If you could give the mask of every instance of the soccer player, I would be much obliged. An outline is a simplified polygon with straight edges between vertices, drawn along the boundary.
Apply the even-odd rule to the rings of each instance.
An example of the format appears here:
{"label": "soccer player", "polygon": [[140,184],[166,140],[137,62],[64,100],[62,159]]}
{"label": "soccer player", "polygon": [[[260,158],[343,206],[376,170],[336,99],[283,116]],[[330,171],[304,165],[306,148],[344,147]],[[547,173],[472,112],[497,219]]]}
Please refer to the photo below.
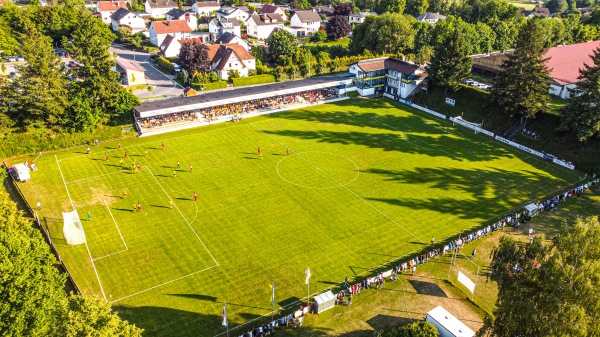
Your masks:
{"label": "soccer player", "polygon": [[148,151],[146,149],[145,153],[145,157],[149,156],[148,155]]}
{"label": "soccer player", "polygon": [[88,211],[87,216],[88,221],[92,221],[91,220],[92,217],[90,211],[89,213]]}
{"label": "soccer player", "polygon": [[161,145],[162,149],[163,151],[165,148],[165,144],[163,141]]}
{"label": "soccer player", "polygon": [[173,173],[173,177],[176,177],[176,172],[174,169]]}
{"label": "soccer player", "polygon": [[139,164],[137,164],[137,167],[138,171],[141,171],[141,165]]}
{"label": "soccer player", "polygon": [[195,203],[197,200],[197,194],[198,193],[194,192],[194,197],[193,195],[194,198]]}
{"label": "soccer player", "polygon": [[138,201],[137,207],[137,211],[140,212],[141,212],[141,205]]}
{"label": "soccer player", "polygon": [[191,166],[190,164],[190,174],[192,172],[193,168],[192,164]]}
{"label": "soccer player", "polygon": [[91,152],[91,150],[88,146],[87,150],[87,154],[90,154]]}
{"label": "soccer player", "polygon": [[125,158],[129,157],[128,156],[127,150],[124,155]]}
{"label": "soccer player", "polygon": [[180,168],[180,163],[181,162],[177,161],[177,168]]}
{"label": "soccer player", "polygon": [[122,160],[121,158],[119,163],[121,167],[123,163],[123,159]]}
{"label": "soccer player", "polygon": [[261,156],[261,150],[259,146],[257,151],[259,156]]}
{"label": "soccer player", "polygon": [[121,147],[121,144],[119,142],[118,144],[118,149],[122,148]]}
{"label": "soccer player", "polygon": [[94,140],[95,146],[98,146],[99,141],[96,139]]}
{"label": "soccer player", "polygon": [[108,161],[108,156],[109,155],[105,154],[105,161]]}
{"label": "soccer player", "polygon": [[171,200],[169,200],[169,206],[172,210],[173,206],[173,201]]}
{"label": "soccer player", "polygon": [[434,243],[434,239],[435,240],[433,236],[431,239],[431,245],[435,244]]}
{"label": "soccer player", "polygon": [[41,204],[38,200],[37,205],[38,210],[41,210]]}
{"label": "soccer player", "polygon": [[287,151],[286,156],[289,156],[290,152],[289,148],[287,148]]}
{"label": "soccer player", "polygon": [[123,192],[123,199],[127,197],[127,192],[125,189]]}

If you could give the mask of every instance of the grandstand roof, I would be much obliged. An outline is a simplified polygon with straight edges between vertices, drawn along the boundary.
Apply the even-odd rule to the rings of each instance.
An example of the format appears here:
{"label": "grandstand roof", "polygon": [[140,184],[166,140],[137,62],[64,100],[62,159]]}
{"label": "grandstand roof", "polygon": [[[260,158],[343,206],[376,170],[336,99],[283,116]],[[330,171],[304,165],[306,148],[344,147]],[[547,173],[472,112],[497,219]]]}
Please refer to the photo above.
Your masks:
{"label": "grandstand roof", "polygon": [[147,102],[133,108],[137,117],[144,118],[211,107],[215,106],[271,97],[282,95],[327,88],[345,84],[350,84],[353,75],[349,74],[346,76],[327,76],[310,78],[301,80],[275,83],[206,92],[193,97],[180,97],[166,100]]}

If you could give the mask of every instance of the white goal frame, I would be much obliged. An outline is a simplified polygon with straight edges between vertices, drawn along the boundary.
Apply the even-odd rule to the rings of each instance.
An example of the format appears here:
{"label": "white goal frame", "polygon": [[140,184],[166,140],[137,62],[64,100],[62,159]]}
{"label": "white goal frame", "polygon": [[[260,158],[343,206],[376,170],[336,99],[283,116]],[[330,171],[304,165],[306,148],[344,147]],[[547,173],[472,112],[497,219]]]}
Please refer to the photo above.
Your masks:
{"label": "white goal frame", "polygon": [[453,118],[453,126],[457,124],[459,124],[469,129],[474,130],[475,134],[479,133],[481,128],[482,130],[483,128],[483,121],[480,123],[475,123],[466,121],[462,116],[458,116]]}

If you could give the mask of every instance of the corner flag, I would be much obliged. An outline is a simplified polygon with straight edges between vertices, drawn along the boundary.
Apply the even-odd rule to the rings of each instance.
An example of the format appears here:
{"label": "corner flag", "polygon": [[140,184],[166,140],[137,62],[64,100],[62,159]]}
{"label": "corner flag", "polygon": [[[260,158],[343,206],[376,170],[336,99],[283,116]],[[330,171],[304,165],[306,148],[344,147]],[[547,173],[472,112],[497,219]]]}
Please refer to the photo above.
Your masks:
{"label": "corner flag", "polygon": [[310,268],[307,268],[306,272],[305,270],[306,275],[305,284],[309,284],[309,279],[311,276]]}
{"label": "corner flag", "polygon": [[226,308],[226,304],[225,302],[222,311],[222,325],[227,327],[228,326],[227,317]]}

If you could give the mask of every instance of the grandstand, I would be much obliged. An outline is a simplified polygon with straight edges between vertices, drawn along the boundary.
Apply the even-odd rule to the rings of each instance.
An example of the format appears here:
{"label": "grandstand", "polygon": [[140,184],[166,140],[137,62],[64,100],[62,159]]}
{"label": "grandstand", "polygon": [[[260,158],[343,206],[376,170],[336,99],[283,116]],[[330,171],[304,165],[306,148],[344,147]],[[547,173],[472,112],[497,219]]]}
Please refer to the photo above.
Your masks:
{"label": "grandstand", "polygon": [[149,102],[134,107],[135,124],[140,135],[156,134],[195,127],[209,123],[236,120],[246,117],[288,110],[315,104],[340,100],[347,98],[345,94],[348,86],[352,85],[352,80],[351,76],[326,76],[279,83],[275,83],[207,92],[201,95]]}

